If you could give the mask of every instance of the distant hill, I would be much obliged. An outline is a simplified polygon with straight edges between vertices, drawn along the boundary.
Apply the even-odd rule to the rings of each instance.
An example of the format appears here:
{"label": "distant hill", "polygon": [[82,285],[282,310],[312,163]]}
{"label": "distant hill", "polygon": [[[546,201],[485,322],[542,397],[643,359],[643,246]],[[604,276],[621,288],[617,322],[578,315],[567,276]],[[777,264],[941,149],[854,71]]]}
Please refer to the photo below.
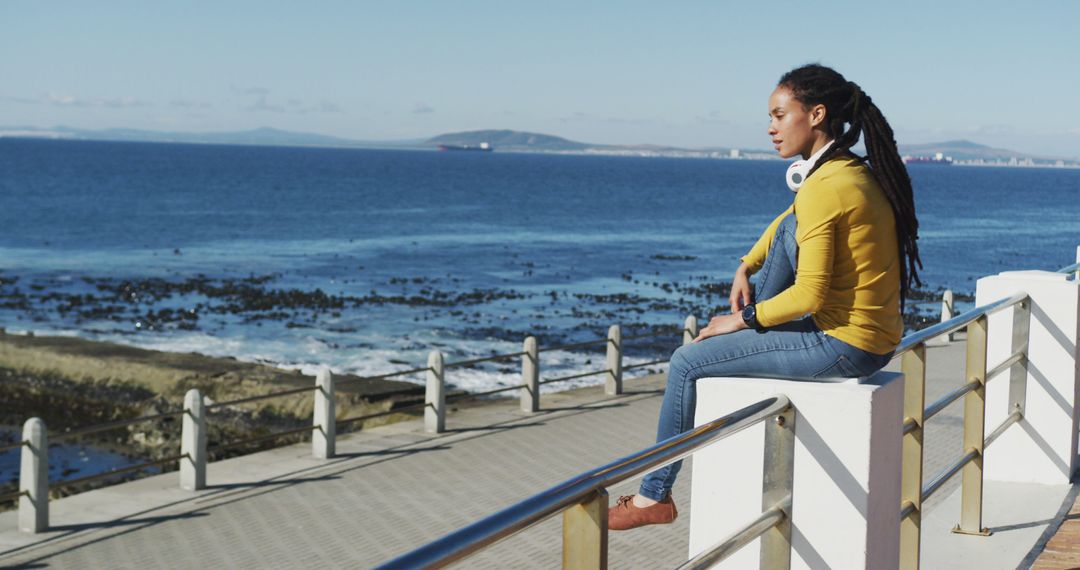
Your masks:
{"label": "distant hill", "polygon": [[1044,157],[1038,157],[1010,150],[994,148],[965,140],[955,140],[943,142],[912,145],[898,145],[901,155],[922,156],[931,156],[939,152],[956,159],[963,160],[973,160],[977,159],[992,160],[1007,160],[1011,158],[1023,159],[1028,158],[1043,160],[1051,160]]}
{"label": "distant hill", "polygon": [[[433,149],[441,144],[478,146],[482,141],[491,144],[496,150],[523,152],[560,152],[633,156],[655,156],[709,158],[728,158],[734,149],[722,147],[691,149],[658,145],[613,145],[585,143],[547,134],[509,130],[483,130],[448,133],[426,139],[381,141],[357,140],[312,133],[296,132],[264,127],[247,131],[194,133],[123,129],[92,130],[60,126],[49,129],[26,127],[0,127],[0,137],[23,137],[82,140],[283,146],[407,149]],[[902,155],[931,156],[939,152],[960,161],[983,160],[988,162],[1031,159],[1037,163],[1052,163],[1057,159],[1030,155],[1012,150],[995,148],[965,140],[955,140],[944,142],[898,146]],[[774,159],[779,157],[771,150],[742,148],[738,153],[741,158]],[[1075,160],[1068,160],[1068,164],[1076,164]]]}
{"label": "distant hill", "polygon": [[467,145],[474,146],[486,141],[497,149],[510,150],[563,151],[579,151],[598,146],[569,140],[561,137],[550,135],[510,130],[479,130],[472,131],[442,134],[427,140],[426,145],[435,146],[443,144],[454,145]]}
{"label": "distant hill", "polygon": [[197,144],[222,144],[276,146],[360,147],[394,147],[415,145],[421,142],[416,140],[400,141],[363,141],[318,134],[288,131],[264,127],[252,130],[231,132],[205,132],[199,133],[154,131],[133,129],[110,129],[98,130],[82,129],[60,126],[50,129],[42,129],[23,127],[8,128],[0,126],[0,136],[107,141],[190,143]]}

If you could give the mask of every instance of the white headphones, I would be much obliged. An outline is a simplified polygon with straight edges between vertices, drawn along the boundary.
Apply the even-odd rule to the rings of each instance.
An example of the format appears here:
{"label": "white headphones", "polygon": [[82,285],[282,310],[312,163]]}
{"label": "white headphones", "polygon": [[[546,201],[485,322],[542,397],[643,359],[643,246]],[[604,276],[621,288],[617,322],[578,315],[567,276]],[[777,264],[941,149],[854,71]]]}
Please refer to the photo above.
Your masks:
{"label": "white headphones", "polygon": [[797,192],[813,168],[816,163],[828,148],[830,148],[834,141],[830,141],[815,153],[807,160],[798,160],[790,164],[786,173],[786,181],[789,188],[792,192]]}

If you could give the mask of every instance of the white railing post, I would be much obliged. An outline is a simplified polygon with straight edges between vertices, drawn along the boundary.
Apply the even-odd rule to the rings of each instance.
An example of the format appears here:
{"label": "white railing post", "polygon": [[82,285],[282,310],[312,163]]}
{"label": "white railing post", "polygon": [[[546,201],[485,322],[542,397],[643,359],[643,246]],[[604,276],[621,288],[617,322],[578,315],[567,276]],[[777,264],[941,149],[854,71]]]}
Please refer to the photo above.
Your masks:
{"label": "white railing post", "polygon": [[186,394],[184,404],[184,413],[182,421],[181,454],[179,470],[180,474],[180,487],[185,490],[193,491],[205,488],[206,480],[207,453],[206,448],[206,414],[203,398],[199,390],[191,389]]}
{"label": "white railing post", "polygon": [[622,393],[622,338],[620,325],[615,324],[609,327],[607,339],[606,366],[607,373],[605,384],[605,393],[608,395],[616,395]]}
{"label": "white railing post", "polygon": [[326,459],[332,458],[336,451],[335,389],[332,373],[328,368],[323,368],[317,373],[314,400],[312,447],[312,453],[315,458]]}
{"label": "white railing post", "polygon": [[537,338],[529,336],[524,339],[523,347],[521,375],[522,379],[522,386],[520,396],[521,411],[533,413],[539,411],[540,405],[539,378],[539,361]]}
{"label": "white railing post", "polygon": [[444,359],[441,351],[435,350],[430,352],[428,362],[428,369],[426,375],[425,409],[424,416],[425,430],[430,433],[442,433],[445,429],[445,380]]}
{"label": "white railing post", "polygon": [[[1076,257],[1076,262],[1080,264],[1080,246],[1077,246]],[[1080,280],[1080,268],[1079,266],[1075,272],[1074,271],[1075,279]]]}
{"label": "white railing post", "polygon": [[699,333],[698,321],[695,315],[686,316],[684,323],[683,337],[683,346],[692,343]]}
{"label": "white railing post", "polygon": [[19,530],[28,533],[39,533],[48,530],[49,505],[48,488],[48,448],[46,426],[41,418],[31,418],[25,422],[22,435],[24,443],[21,452],[21,464],[19,489],[23,495],[19,497]]}

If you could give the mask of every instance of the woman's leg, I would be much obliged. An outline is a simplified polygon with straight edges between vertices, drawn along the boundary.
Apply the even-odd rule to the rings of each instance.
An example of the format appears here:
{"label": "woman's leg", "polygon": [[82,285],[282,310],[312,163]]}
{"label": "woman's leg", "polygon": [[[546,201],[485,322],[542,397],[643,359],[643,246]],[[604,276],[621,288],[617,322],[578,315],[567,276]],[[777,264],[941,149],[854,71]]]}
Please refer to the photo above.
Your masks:
{"label": "woman's leg", "polygon": [[[747,374],[739,368],[755,366],[759,374],[776,376],[779,372],[779,366],[767,370],[769,359],[761,352],[760,363],[750,362],[741,364],[734,362],[741,350],[737,345],[762,340],[751,335],[762,336],[755,331],[740,331],[739,336],[725,335],[713,339],[733,338],[716,341],[708,339],[701,344],[709,349],[692,349],[698,344],[686,345],[673,355],[669,368],[667,385],[659,420],[657,442],[691,429],[696,405],[695,381],[697,377],[689,372],[699,360],[724,362],[729,371],[718,371],[716,375]],[[756,277],[755,302],[769,299],[792,285],[795,278],[797,247],[795,239],[796,221],[794,215],[788,215],[778,226],[766,259]],[[662,500],[669,490],[681,466],[680,462],[647,475],[641,487],[641,495],[654,500]],[[797,332],[798,338],[788,341],[775,336],[769,338],[782,354],[786,347],[820,345],[821,337]],[[808,318],[805,323],[790,326],[788,332],[818,330]],[[705,355],[715,352],[711,357]]]}
{"label": "woman's leg", "polygon": [[[809,317],[772,328],[762,333],[750,329],[713,337],[681,347],[672,355],[657,433],[657,441],[662,441],[693,428],[696,405],[696,381],[703,377],[734,376],[781,378],[829,381],[822,376],[834,374],[838,355],[826,341],[826,335],[818,329]],[[681,461],[650,473],[643,480],[639,491],[642,496],[657,501],[663,500],[669,493],[681,466]],[[844,378],[833,378],[838,382]]]}
{"label": "woman's leg", "polygon": [[754,289],[754,301],[759,302],[771,298],[791,286],[795,281],[797,262],[797,244],[795,238],[796,220],[794,215],[788,215],[778,226],[765,261],[756,276],[756,283]]}

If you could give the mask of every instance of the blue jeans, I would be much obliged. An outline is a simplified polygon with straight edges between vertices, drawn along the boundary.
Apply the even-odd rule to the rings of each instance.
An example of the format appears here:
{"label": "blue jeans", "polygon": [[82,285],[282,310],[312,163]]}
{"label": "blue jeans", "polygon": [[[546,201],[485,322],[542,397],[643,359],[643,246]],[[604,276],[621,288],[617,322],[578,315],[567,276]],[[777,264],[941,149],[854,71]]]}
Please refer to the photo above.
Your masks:
{"label": "blue jeans", "polygon": [[[862,350],[827,335],[808,316],[760,332],[748,329],[713,337],[677,348],[670,361],[668,378],[658,424],[657,441],[663,441],[693,428],[696,403],[696,381],[702,377],[735,376],[779,378],[810,381],[831,382],[872,374],[887,364],[893,354],[879,355]],[[757,302],[770,298],[794,284],[796,261],[795,222],[794,216],[788,216],[779,226],[767,258],[757,276],[755,295]],[[639,489],[641,495],[659,501],[668,496],[682,465],[680,461],[647,474]]]}

